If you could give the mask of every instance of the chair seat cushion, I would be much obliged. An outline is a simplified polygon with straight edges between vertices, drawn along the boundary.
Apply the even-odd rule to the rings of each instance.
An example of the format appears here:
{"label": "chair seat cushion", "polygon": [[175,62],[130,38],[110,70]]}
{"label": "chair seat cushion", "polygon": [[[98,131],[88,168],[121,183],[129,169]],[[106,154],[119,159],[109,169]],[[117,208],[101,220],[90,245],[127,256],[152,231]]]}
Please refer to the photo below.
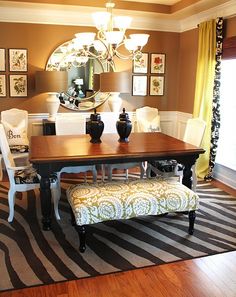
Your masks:
{"label": "chair seat cushion", "polygon": [[[24,170],[19,170],[15,172],[15,174],[14,179],[16,184],[33,184],[40,183],[40,177],[37,172],[33,167],[30,167]],[[57,176],[52,174],[50,177],[50,182],[53,183],[57,180]]]}
{"label": "chair seat cushion", "polygon": [[[27,145],[11,145],[10,147],[11,153],[15,154],[16,152],[16,154],[20,153],[24,153],[29,152],[29,146]],[[0,153],[1,155],[1,151],[0,149]]]}
{"label": "chair seat cushion", "polygon": [[153,162],[153,166],[160,170],[160,171],[165,172],[173,172],[175,169],[177,165],[178,164],[176,160],[158,160]]}
{"label": "chair seat cushion", "polygon": [[39,183],[40,181],[38,175],[36,171],[33,167],[31,167],[24,170],[19,170],[15,172],[15,177],[14,175],[15,183],[18,184],[28,184]]}
{"label": "chair seat cushion", "polygon": [[128,181],[119,181],[89,184],[84,183],[76,185],[71,185],[67,190],[67,197],[75,216],[76,224],[81,225],[91,224],[109,220],[126,219],[139,216],[164,214],[170,212],[180,212],[194,210],[198,209],[198,197],[196,193],[180,183],[174,180],[168,180],[157,178],[153,178],[149,179],[143,179]]}
{"label": "chair seat cushion", "polygon": [[9,147],[11,148],[10,149],[12,153],[21,153],[28,152],[29,150],[29,146],[27,145],[13,145]]}

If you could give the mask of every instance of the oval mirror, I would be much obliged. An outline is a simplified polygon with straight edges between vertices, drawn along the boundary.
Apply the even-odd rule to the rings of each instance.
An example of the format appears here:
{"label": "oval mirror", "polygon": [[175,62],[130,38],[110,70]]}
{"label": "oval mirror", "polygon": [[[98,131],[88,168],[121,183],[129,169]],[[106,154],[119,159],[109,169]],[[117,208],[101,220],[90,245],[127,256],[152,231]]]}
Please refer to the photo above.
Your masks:
{"label": "oval mirror", "polygon": [[[59,98],[62,106],[68,109],[75,111],[88,111],[98,107],[104,103],[109,97],[109,93],[102,93],[98,90],[98,82],[96,82],[96,77],[98,80],[98,74],[104,71],[106,65],[102,64],[101,61],[95,58],[90,58],[80,55],[74,47],[75,46],[72,41],[67,41],[61,45],[56,48],[50,56],[48,60],[46,65],[45,70],[49,71],[52,70],[63,70],[68,71],[68,88],[67,92],[59,94]],[[94,48],[94,53],[96,56],[96,52]]]}

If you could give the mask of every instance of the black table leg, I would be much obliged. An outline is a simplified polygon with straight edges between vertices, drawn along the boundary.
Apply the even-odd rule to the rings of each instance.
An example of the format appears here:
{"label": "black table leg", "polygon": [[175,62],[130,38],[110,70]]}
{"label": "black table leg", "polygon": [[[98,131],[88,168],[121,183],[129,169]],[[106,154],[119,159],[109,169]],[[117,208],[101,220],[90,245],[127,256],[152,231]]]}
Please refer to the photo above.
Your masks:
{"label": "black table leg", "polygon": [[192,189],[192,165],[186,164],[184,164],[185,167],[183,173],[183,178],[182,183],[189,188]]}
{"label": "black table leg", "polygon": [[51,196],[50,181],[49,177],[41,177],[40,186],[40,194],[41,202],[42,218],[43,230],[47,231],[50,230],[51,230],[51,213],[52,209],[51,204]]}
{"label": "black table leg", "polygon": [[184,156],[176,158],[178,162],[184,165],[183,176],[182,183],[189,188],[192,189],[192,167],[195,163],[198,156],[193,156],[189,155],[191,156]]}

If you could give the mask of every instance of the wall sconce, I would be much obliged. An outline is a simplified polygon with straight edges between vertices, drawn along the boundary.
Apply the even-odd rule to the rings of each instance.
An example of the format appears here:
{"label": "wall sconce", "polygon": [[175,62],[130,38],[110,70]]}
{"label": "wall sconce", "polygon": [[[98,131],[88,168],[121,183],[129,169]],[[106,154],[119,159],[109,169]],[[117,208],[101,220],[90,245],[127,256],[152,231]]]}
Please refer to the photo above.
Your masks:
{"label": "wall sconce", "polygon": [[67,71],[36,71],[35,78],[36,87],[36,91],[38,94],[42,93],[46,93],[48,94],[48,98],[46,99],[47,109],[49,113],[49,117],[48,120],[51,121],[55,121],[57,112],[59,108],[60,104],[60,100],[57,96],[58,93],[65,92],[68,88],[68,75]]}
{"label": "wall sconce", "polygon": [[100,74],[100,92],[106,92],[110,93],[110,95],[108,101],[109,106],[112,112],[119,112],[122,104],[122,99],[119,95],[121,94],[119,93],[130,93],[130,87],[131,89],[130,83],[131,79],[130,78],[130,73],[128,72],[104,72]]}

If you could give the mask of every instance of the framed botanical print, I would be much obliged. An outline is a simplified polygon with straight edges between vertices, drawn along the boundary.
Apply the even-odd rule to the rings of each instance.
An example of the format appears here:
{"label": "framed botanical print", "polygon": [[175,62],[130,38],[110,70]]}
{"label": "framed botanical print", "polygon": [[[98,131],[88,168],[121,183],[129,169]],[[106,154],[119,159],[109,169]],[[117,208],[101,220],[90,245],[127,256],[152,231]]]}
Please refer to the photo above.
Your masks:
{"label": "framed botanical print", "polygon": [[6,97],[6,75],[0,75],[0,97]]}
{"label": "framed botanical print", "polygon": [[4,48],[0,48],[0,71],[6,71],[6,50]]}
{"label": "framed botanical print", "polygon": [[9,49],[9,71],[21,72],[27,71],[27,49]]}
{"label": "framed botanical print", "polygon": [[150,76],[150,95],[154,95],[159,96],[157,95],[161,96],[164,95],[164,77],[162,76]]}
{"label": "framed botanical print", "polygon": [[133,73],[147,73],[148,71],[148,53],[142,53],[142,56],[140,57],[135,57],[133,61]]}
{"label": "framed botanical print", "polygon": [[147,76],[145,75],[133,75],[132,80],[132,95],[135,96],[146,96],[147,94]]}
{"label": "framed botanical print", "polygon": [[165,72],[165,54],[158,54],[152,53],[151,56],[151,73],[157,73],[164,74]]}
{"label": "framed botanical print", "polygon": [[27,75],[9,75],[9,81],[10,93],[10,97],[27,97]]}

